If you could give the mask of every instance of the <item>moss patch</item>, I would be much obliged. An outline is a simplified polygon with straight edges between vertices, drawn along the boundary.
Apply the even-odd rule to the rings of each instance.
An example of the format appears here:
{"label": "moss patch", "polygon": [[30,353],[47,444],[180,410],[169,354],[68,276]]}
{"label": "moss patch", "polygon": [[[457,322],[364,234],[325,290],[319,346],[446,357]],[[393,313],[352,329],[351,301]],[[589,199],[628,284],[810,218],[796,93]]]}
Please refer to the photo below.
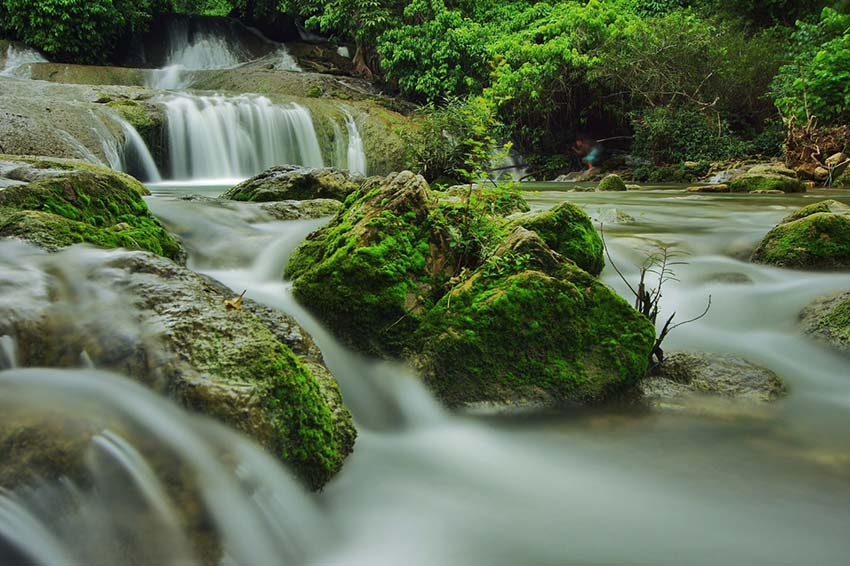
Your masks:
{"label": "moss patch", "polygon": [[787,193],[793,193],[806,192],[806,188],[804,184],[797,179],[782,175],[777,175],[747,173],[734,179],[728,183],[731,192],[736,193],[759,191],[769,191],[778,190]]}
{"label": "moss patch", "polygon": [[146,250],[174,259],[181,259],[183,255],[181,247],[150,212],[137,187],[122,176],[84,168],[65,174],[48,176],[25,185],[8,187],[0,193],[0,234],[29,239],[51,247],[60,247],[85,242],[105,247],[122,247]]}
{"label": "moss patch", "polygon": [[514,221],[512,225],[518,225],[534,231],[548,244],[550,248],[565,257],[570,259],[583,269],[593,275],[598,275],[604,267],[603,246],[601,239],[592,224],[591,220],[584,211],[572,203],[564,202],[548,211],[530,216],[524,216]]}

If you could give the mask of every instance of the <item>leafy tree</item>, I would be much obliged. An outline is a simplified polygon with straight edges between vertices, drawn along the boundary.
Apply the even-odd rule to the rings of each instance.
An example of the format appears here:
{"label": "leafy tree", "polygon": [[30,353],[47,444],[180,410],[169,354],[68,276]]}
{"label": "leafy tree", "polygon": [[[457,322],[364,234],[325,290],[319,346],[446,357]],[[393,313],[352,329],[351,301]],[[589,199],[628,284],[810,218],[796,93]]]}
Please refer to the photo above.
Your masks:
{"label": "leafy tree", "polygon": [[165,6],[158,0],[0,0],[4,31],[58,60],[72,60],[80,62],[102,62],[113,52],[121,38],[127,34],[145,30],[154,13]]}
{"label": "leafy tree", "polygon": [[833,124],[845,124],[850,122],[850,16],[826,7],[817,23],[799,22],[794,34],[791,61],[780,70],[771,88],[776,104],[783,116],[805,122],[811,117],[817,118],[822,125]]}

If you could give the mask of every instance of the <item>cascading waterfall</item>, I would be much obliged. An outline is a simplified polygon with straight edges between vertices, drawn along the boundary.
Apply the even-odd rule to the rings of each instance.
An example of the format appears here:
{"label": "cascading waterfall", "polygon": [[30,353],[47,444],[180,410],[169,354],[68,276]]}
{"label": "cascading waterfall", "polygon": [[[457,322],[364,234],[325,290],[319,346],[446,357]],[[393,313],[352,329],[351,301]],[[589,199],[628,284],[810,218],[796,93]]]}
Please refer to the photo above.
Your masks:
{"label": "cascading waterfall", "polygon": [[245,179],[275,165],[292,164],[313,167],[325,166],[310,110],[297,104],[275,105],[266,97],[241,96],[237,97],[176,95],[162,99],[168,120],[168,136],[170,153],[171,177],[176,180],[221,179]]}
{"label": "cascading waterfall", "polygon": [[43,63],[48,61],[41,54],[34,50],[26,47],[20,48],[10,44],[7,48],[5,65],[0,73],[0,76],[6,76],[22,78],[29,78],[29,73],[19,73],[18,69],[31,63]]}
{"label": "cascading waterfall", "polygon": [[130,174],[145,182],[161,182],[161,176],[154,160],[147,146],[136,129],[125,120],[117,119],[124,133],[124,140],[123,151],[121,155],[121,170]]}
{"label": "cascading waterfall", "polygon": [[249,58],[246,53],[242,53],[237,46],[232,44],[225,38],[206,31],[193,31],[183,22],[172,22],[168,31],[170,50],[163,68],[152,71],[147,86],[159,89],[176,89],[187,88],[189,81],[188,72],[199,70],[226,69],[237,66]]}
{"label": "cascading waterfall", "polygon": [[348,138],[347,159],[348,169],[351,173],[363,175],[367,174],[367,166],[366,157],[361,136],[355,120],[351,113],[347,109],[343,109],[346,117],[345,123],[348,133]]}

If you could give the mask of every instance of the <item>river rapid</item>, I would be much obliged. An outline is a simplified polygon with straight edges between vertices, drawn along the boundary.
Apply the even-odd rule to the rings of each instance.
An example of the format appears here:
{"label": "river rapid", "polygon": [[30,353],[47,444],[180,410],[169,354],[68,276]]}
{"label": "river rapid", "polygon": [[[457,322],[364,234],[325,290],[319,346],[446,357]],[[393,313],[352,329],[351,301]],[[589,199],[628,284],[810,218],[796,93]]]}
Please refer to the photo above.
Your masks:
{"label": "river rapid", "polygon": [[[0,494],[0,540],[18,532],[17,558],[68,564],[192,564],[200,559],[187,550],[190,536],[173,516],[180,503],[170,499],[130,438],[142,436],[199,473],[199,498],[213,510],[210,528],[222,542],[224,564],[396,565],[729,564],[752,565],[848,564],[850,548],[850,360],[802,336],[797,321],[799,310],[818,296],[850,289],[850,274],[789,271],[751,264],[745,259],[761,237],[788,212],[826,197],[850,202],[845,191],[778,196],[694,195],[671,189],[615,193],[569,193],[565,184],[527,185],[526,197],[534,209],[548,208],[566,199],[578,203],[603,227],[611,258],[627,280],[634,282],[645,255],[662,243],[687,254],[663,293],[661,318],[675,310],[679,321],[701,314],[710,294],[713,303],[706,317],[676,330],[665,342],[666,350],[684,349],[739,354],[778,373],[788,385],[789,395],[775,404],[760,406],[704,400],[676,412],[632,408],[568,409],[553,414],[499,415],[452,414],[442,409],[408,369],[398,364],[368,359],[346,349],[294,301],[281,273],[293,248],[322,221],[258,222],[257,215],[204,200],[181,200],[182,193],[220,193],[219,187],[151,186],[150,209],[184,240],[192,269],[209,275],[253,299],[293,315],[314,338],[341,387],[360,431],[355,449],[342,471],[320,494],[309,494],[290,480],[287,472],[246,440],[172,406],[128,382],[90,370],[76,370],[73,382],[57,370],[14,370],[0,373],[4,406],[85,412],[99,405],[116,425],[100,435],[90,454],[91,486],[47,486],[15,494]],[[608,262],[602,278],[625,297],[630,291]],[[18,253],[17,264],[38,271],[44,260]],[[148,508],[146,528],[135,522],[135,510]],[[616,211],[630,215],[631,222],[617,222]]]}

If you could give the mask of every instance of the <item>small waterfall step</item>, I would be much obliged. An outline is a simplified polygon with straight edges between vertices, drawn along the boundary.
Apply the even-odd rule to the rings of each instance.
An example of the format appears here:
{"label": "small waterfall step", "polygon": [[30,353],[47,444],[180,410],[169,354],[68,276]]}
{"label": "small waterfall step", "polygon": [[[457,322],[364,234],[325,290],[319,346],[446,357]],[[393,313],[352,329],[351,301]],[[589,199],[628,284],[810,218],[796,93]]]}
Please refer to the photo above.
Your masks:
{"label": "small waterfall step", "polygon": [[324,161],[310,110],[296,103],[275,105],[267,97],[243,95],[235,97],[176,94],[159,99],[166,109],[171,179],[177,180],[246,179],[275,165],[289,164],[323,168]]}

